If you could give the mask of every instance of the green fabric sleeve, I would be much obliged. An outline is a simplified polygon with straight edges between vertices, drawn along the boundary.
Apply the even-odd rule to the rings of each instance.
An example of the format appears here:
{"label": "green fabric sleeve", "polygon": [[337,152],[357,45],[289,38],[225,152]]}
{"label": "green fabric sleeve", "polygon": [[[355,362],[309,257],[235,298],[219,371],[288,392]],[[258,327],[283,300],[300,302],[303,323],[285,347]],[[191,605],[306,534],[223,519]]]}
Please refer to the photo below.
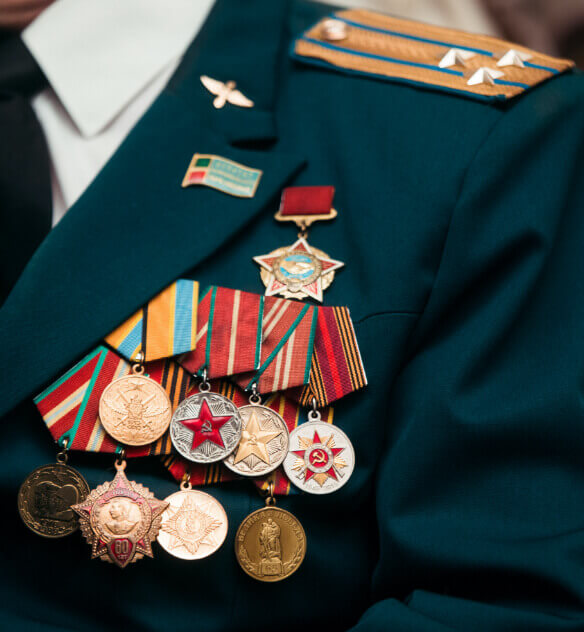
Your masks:
{"label": "green fabric sleeve", "polygon": [[414,632],[451,630],[536,632],[584,629],[584,147],[584,79],[573,74],[549,83],[513,104],[494,127],[468,167],[453,214],[431,294],[410,341],[400,373],[389,395],[388,435],[378,473],[376,489],[380,555],[373,579],[374,604],[353,629],[357,632],[385,630]]}

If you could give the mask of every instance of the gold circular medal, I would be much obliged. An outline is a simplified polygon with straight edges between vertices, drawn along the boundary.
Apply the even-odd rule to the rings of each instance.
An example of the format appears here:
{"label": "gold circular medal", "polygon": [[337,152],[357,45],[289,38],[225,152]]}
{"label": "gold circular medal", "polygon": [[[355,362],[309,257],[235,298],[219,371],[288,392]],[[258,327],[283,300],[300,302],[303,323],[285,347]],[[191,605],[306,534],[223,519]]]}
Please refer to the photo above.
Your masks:
{"label": "gold circular medal", "polygon": [[18,507],[19,513],[26,526],[38,535],[49,538],[57,538],[66,536],[76,531],[79,525],[77,517],[71,506],[83,501],[89,493],[89,486],[81,474],[73,468],[61,463],[57,463],[39,467],[29,474],[20,487],[18,498]]}
{"label": "gold circular medal", "polygon": [[169,398],[163,387],[150,378],[143,375],[134,373],[115,380],[108,385],[103,392],[99,404],[99,416],[102,424],[108,434],[121,443],[132,446],[140,446],[149,444],[161,437],[168,428],[172,415],[172,406]]}
{"label": "gold circular medal", "polygon": [[300,566],[306,554],[306,537],[303,527],[294,515],[280,508],[269,506],[258,510],[246,517],[239,527],[235,539],[235,551],[238,562],[244,571],[254,579],[265,582],[275,582],[285,579],[294,573]]}
{"label": "gold circular medal", "polygon": [[221,504],[210,495],[204,492],[192,489],[188,487],[181,487],[181,491],[172,494],[164,500],[170,504],[163,514],[161,527],[157,538],[158,542],[167,552],[176,557],[185,560],[195,560],[204,558],[211,555],[219,549],[225,540],[228,529],[228,521],[227,516]]}
{"label": "gold circular medal", "polygon": [[242,419],[242,432],[240,441],[236,449],[223,462],[227,468],[243,476],[261,476],[271,472],[281,465],[288,453],[289,436],[286,424],[280,415],[271,409],[258,404],[252,404],[239,407],[239,412]]}

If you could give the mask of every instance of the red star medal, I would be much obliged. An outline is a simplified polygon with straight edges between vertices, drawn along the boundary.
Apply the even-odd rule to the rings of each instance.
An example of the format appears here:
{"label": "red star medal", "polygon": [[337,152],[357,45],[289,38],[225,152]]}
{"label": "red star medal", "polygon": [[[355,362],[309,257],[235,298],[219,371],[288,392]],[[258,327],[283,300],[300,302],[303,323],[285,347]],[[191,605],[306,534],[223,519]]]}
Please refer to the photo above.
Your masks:
{"label": "red star medal", "polygon": [[193,432],[192,446],[190,450],[195,450],[205,441],[210,441],[221,448],[225,449],[225,444],[219,431],[226,423],[232,419],[233,415],[213,416],[208,404],[207,400],[203,400],[199,413],[197,418],[179,420],[182,425]]}
{"label": "red star medal", "polygon": [[174,447],[184,458],[197,463],[210,463],[224,460],[237,446],[241,438],[242,420],[237,408],[231,400],[217,393],[205,392],[200,392],[184,399],[178,406],[173,415],[170,426],[170,436]]}

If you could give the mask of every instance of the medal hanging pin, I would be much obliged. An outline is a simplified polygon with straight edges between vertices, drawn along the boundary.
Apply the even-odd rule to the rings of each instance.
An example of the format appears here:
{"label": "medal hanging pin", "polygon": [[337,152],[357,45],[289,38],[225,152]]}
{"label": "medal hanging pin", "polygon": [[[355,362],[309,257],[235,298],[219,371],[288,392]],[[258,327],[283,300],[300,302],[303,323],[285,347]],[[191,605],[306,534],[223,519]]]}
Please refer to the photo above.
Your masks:
{"label": "medal hanging pin", "polygon": [[316,399],[313,397],[313,405],[308,414],[308,421],[296,427],[290,434],[290,446],[288,454],[283,463],[284,470],[290,481],[301,490],[313,494],[321,495],[335,492],[339,489],[348,481],[354,470],[355,464],[355,456],[353,447],[348,437],[338,426],[322,421],[320,412],[316,409]]}
{"label": "medal hanging pin", "polygon": [[84,501],[71,507],[78,514],[82,534],[91,546],[92,558],[97,558],[114,563],[121,569],[145,556],[153,557],[151,544],[158,534],[162,519],[162,514],[169,505],[167,501],[160,501],[144,486],[128,479],[125,474],[126,463],[124,450],[122,450],[115,463],[117,473],[113,481],[106,482],[91,491]]}
{"label": "medal hanging pin", "polygon": [[274,497],[274,485],[271,481],[266,499],[266,506],[248,515],[238,528],[235,539],[235,551],[238,562],[244,571],[254,579],[265,582],[276,582],[285,579],[294,573],[300,566],[305,557],[307,544],[304,530],[301,524],[294,515],[287,511],[276,507],[276,501]]}
{"label": "medal hanging pin", "polygon": [[332,259],[324,252],[308,244],[307,239],[308,228],[316,221],[331,220],[337,216],[337,212],[332,206],[334,186],[311,186],[309,187],[289,187],[283,191],[280,207],[274,218],[279,221],[293,221],[299,228],[298,240],[290,246],[277,249],[265,255],[256,256],[252,259],[259,265],[261,278],[266,288],[265,294],[269,296],[276,295],[301,300],[309,297],[319,302],[323,301],[323,291],[331,285],[334,279],[335,271],[344,266],[343,262]]}
{"label": "medal hanging pin", "polygon": [[249,399],[249,405],[241,406],[239,412],[242,419],[242,435],[236,450],[226,458],[223,462],[226,467],[236,473],[247,477],[263,476],[273,471],[281,465],[288,453],[289,437],[288,430],[285,422],[281,416],[271,409],[261,404],[261,398],[254,383],[252,393]]}
{"label": "medal hanging pin", "polygon": [[170,427],[170,434],[173,445],[180,455],[193,462],[206,464],[221,461],[235,450],[241,438],[242,421],[238,409],[230,399],[217,393],[210,392],[211,386],[207,379],[207,371],[205,367],[202,371],[202,379],[199,385],[199,393],[192,395],[181,402],[172,416]]}
{"label": "medal hanging pin", "polygon": [[164,388],[145,374],[144,363],[146,359],[146,343],[147,311],[144,307],[142,319],[142,335],[140,351],[136,355],[135,362],[132,366],[130,374],[115,380],[106,387],[101,396],[99,404],[99,415],[101,423],[109,435],[123,444],[131,446],[142,446],[152,443],[161,437],[169,427],[172,415],[172,404]]}
{"label": "medal hanging pin", "polygon": [[175,557],[185,560],[197,560],[210,556],[220,548],[226,537],[228,529],[228,520],[225,511],[220,503],[210,494],[197,490],[193,490],[190,481],[190,473],[188,469],[180,486],[180,491],[173,493],[164,500],[169,505],[162,515],[161,527],[157,538],[160,545],[169,553]]}
{"label": "medal hanging pin", "polygon": [[56,463],[39,467],[30,473],[20,487],[18,497],[18,507],[19,513],[26,526],[38,535],[49,538],[56,538],[63,537],[77,530],[79,525],[77,517],[71,506],[81,502],[86,498],[89,492],[89,487],[83,476],[76,470],[67,465],[68,457],[67,449],[68,439],[64,438],[61,451],[57,454]]}

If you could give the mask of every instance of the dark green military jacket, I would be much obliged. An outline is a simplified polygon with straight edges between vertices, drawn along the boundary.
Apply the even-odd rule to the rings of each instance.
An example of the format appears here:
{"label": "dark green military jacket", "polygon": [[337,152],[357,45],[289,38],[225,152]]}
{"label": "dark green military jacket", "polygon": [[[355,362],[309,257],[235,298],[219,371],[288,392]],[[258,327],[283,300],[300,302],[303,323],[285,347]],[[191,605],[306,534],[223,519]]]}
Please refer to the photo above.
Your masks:
{"label": "dark green military jacket", "polygon": [[[15,630],[220,630],[497,631],[584,630],[584,117],[584,81],[576,72],[565,73],[507,102],[481,101],[452,93],[307,63],[289,56],[292,40],[331,9],[299,1],[219,0],[173,79],[92,185],[41,245],[0,312],[2,523],[1,628]],[[273,220],[283,186],[334,184],[339,218],[311,229],[311,243],[347,264],[325,295],[325,304],[349,305],[369,378],[368,387],[335,404],[335,421],[350,437],[356,450],[356,473],[342,490],[327,496],[294,495],[278,501],[300,519],[308,535],[308,553],[302,568],[287,581],[268,585],[255,582],[239,569],[232,548],[237,524],[263,501],[248,480],[210,488],[231,520],[227,542],[213,557],[190,564],[160,553],[124,570],[89,558],[89,550],[78,534],[56,542],[38,538],[21,524],[16,509],[17,487],[31,469],[54,460],[55,446],[30,399],[161,289],[179,277],[260,293],[264,290],[251,257],[294,241],[294,230]],[[254,199],[238,199],[206,187],[180,188],[181,179],[194,152],[217,154],[265,172]],[[214,109],[198,78],[203,74],[236,82],[256,107]],[[131,461],[127,473],[163,498],[177,487],[157,458]],[[113,476],[112,457],[73,453],[71,463],[83,472],[92,487]]]}

